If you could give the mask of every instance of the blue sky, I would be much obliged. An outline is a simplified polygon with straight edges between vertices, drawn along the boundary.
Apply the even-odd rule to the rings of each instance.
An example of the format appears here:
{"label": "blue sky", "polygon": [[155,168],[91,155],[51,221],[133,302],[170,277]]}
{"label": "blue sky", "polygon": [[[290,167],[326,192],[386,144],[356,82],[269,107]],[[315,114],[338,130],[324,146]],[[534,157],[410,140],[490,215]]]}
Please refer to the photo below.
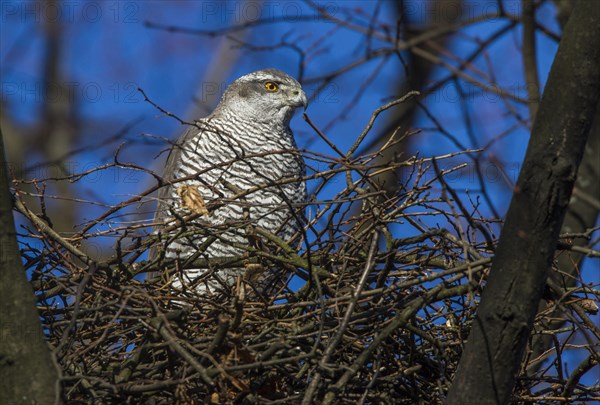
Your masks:
{"label": "blue sky", "polygon": [[[404,69],[397,57],[375,58],[338,77],[318,95],[314,79],[339,69],[363,57],[366,41],[362,33],[338,28],[335,23],[313,16],[315,12],[299,2],[261,2],[149,1],[125,1],[111,2],[73,1],[55,9],[43,2],[4,1],[2,5],[2,96],[10,116],[21,124],[35,121],[45,100],[53,97],[74,98],[83,125],[80,146],[93,144],[115,133],[132,120],[142,120],[124,138],[123,158],[161,171],[162,160],[154,160],[157,144],[147,148],[139,145],[145,134],[174,139],[183,129],[177,121],[163,115],[144,100],[136,88],[140,88],[158,105],[184,119],[191,120],[210,111],[214,105],[209,103],[236,77],[259,68],[276,67],[297,76],[300,70],[298,53],[288,47],[271,49],[282,42],[295,44],[307,53],[304,68],[305,89],[312,98],[308,113],[319,127],[328,129],[327,136],[343,150],[349,147],[376,107],[399,96],[394,85]],[[474,60],[474,69],[492,70],[497,84],[524,98],[519,29],[498,40],[484,56]],[[466,105],[473,120],[473,129],[480,146],[515,124],[502,99],[492,94],[483,93],[475,86],[460,80],[460,84],[469,95]],[[62,84],[68,88],[55,94],[43,94],[42,57],[45,47],[41,21],[58,17],[64,24],[64,46],[61,58]],[[455,84],[450,82],[424,100],[424,104],[463,145],[475,147],[467,137]],[[447,50],[459,56],[469,53],[492,32],[508,23],[502,19],[490,19],[463,29]],[[415,127],[424,128],[412,148],[423,157],[458,151],[457,147],[431,128],[431,121],[421,113]],[[489,150],[507,164],[518,165],[523,156],[528,136],[527,128],[519,126]],[[248,31],[232,32],[229,39],[149,28],[146,23],[202,30],[220,29],[260,18],[270,22]],[[357,10],[356,24],[366,24],[376,5],[375,1],[319,2],[336,16],[344,17],[347,10]],[[319,151],[331,152],[298,117],[292,124],[300,146]],[[538,35],[540,80],[545,81],[557,43],[543,35]],[[116,144],[102,150],[96,148],[75,157],[79,167],[109,161]],[[509,193],[505,183],[496,182],[491,169],[490,182],[501,213],[506,209]],[[471,17],[494,10],[495,1],[467,2],[465,15]],[[390,3],[383,1],[377,18],[391,30],[396,26]],[[550,6],[544,6],[537,17],[554,32],[558,31]],[[418,22],[426,13],[425,2],[416,1],[409,9],[411,18]],[[225,48],[234,55],[232,63],[219,64],[215,53]],[[270,49],[266,51],[247,49],[230,50],[239,41]],[[131,184],[123,184],[106,177],[107,187],[131,191]],[[379,66],[381,72],[364,87],[361,81]],[[431,80],[448,76],[445,68],[437,67]],[[523,104],[513,103],[512,107],[526,117],[528,112]],[[519,12],[518,2],[506,2],[506,10]],[[373,134],[387,122],[385,112],[374,128]],[[376,39],[371,44],[372,50],[388,45]],[[356,103],[349,104],[361,89],[363,94]],[[216,70],[221,81],[212,81]],[[511,170],[511,178],[515,181],[517,171]],[[148,184],[140,178],[141,189]],[[467,176],[465,188],[470,188]]]}

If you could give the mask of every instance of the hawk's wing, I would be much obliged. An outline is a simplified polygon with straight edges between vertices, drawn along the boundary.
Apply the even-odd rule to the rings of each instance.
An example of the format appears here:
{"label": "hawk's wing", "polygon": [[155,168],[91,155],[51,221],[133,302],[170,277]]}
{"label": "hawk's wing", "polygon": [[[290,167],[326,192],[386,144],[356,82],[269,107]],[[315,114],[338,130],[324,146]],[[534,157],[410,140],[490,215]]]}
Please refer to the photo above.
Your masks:
{"label": "hawk's wing", "polygon": [[[169,182],[175,179],[175,172],[177,165],[180,160],[184,145],[188,145],[187,147],[192,144],[191,139],[198,135],[201,130],[199,127],[200,122],[197,122],[197,125],[191,126],[183,133],[173,145],[169,152],[163,173],[163,180]],[[167,215],[169,208],[169,203],[171,192],[173,185],[167,184],[159,189],[157,195],[157,206],[153,222],[158,223]],[[158,252],[156,245],[149,249],[149,260],[153,260]],[[153,234],[156,234],[160,226],[153,227]],[[149,280],[154,273],[148,273]]]}

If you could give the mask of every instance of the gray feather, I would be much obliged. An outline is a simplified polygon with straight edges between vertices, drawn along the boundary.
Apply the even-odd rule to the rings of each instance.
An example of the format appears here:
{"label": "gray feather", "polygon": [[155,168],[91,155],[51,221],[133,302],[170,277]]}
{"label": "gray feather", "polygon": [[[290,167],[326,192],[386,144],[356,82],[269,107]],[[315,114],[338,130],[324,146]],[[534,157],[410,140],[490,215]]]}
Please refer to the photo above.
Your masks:
{"label": "gray feather", "polygon": [[[296,108],[306,105],[306,97],[298,82],[283,72],[273,69],[265,69],[241,77],[228,87],[216,109],[208,117],[199,120],[180,137],[171,150],[165,168],[164,179],[172,183],[159,190],[155,220],[170,225],[181,223],[178,219],[195,212],[205,214],[184,224],[187,232],[198,232],[186,237],[174,238],[175,232],[181,232],[181,228],[165,234],[160,226],[154,232],[161,232],[164,240],[171,236],[170,243],[162,245],[166,257],[185,259],[197,254],[198,248],[211,237],[216,238],[199,257],[209,259],[244,255],[244,250],[238,246],[248,245],[251,235],[247,231],[256,225],[288,241],[301,227],[302,222],[297,212],[306,198],[305,184],[301,179],[305,171],[304,164],[296,149],[296,144],[289,123]],[[199,292],[211,291],[232,285],[244,268],[217,269],[212,275],[201,269],[187,269],[182,280],[175,280],[173,286],[178,287],[198,278],[204,281],[193,288]],[[261,277],[264,287],[280,276],[281,269],[270,269]],[[157,256],[158,250],[152,249],[151,260]]]}

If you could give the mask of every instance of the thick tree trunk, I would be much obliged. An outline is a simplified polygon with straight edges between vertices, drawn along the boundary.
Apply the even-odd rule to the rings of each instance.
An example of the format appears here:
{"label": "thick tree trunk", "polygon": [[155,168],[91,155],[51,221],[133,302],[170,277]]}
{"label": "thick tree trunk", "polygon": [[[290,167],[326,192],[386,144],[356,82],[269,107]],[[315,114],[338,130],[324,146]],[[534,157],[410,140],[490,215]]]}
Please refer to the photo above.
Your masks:
{"label": "thick tree trunk", "polygon": [[478,403],[483,404],[505,404],[509,401],[535,315],[553,258],[559,233],[568,205],[579,164],[582,158],[587,137],[600,97],[600,8],[595,1],[579,1],[565,29],[536,118],[528,148],[495,256],[489,280],[484,292],[460,363],[447,399],[448,404]]}
{"label": "thick tree trunk", "polygon": [[[575,186],[568,210],[562,226],[561,233],[582,234],[587,230],[594,227],[597,221],[600,210],[597,203],[600,199],[600,145],[600,108],[598,108],[589,134],[583,158],[580,165]],[[549,276],[555,284],[566,290],[576,285],[581,267],[585,258],[584,254],[569,251],[565,251],[557,257],[557,271],[552,272]],[[554,335],[545,333],[532,336],[531,351],[528,355],[532,361],[527,369],[528,375],[534,375],[544,362],[548,353],[553,353],[554,341]],[[561,329],[569,319],[558,306],[547,319],[553,320],[543,325],[544,330],[549,331]],[[570,15],[574,0],[556,1],[559,12],[558,18],[563,30]],[[581,237],[566,241],[575,246],[585,246],[589,244],[589,240]],[[546,301],[542,301],[538,313],[546,311],[547,306]]]}
{"label": "thick tree trunk", "polygon": [[48,346],[44,339],[35,303],[33,291],[27,279],[21,263],[12,211],[12,197],[9,190],[7,167],[5,159],[2,134],[0,130],[0,227],[1,231],[0,236],[0,331],[1,335],[0,356],[0,404],[55,404],[58,376]]}

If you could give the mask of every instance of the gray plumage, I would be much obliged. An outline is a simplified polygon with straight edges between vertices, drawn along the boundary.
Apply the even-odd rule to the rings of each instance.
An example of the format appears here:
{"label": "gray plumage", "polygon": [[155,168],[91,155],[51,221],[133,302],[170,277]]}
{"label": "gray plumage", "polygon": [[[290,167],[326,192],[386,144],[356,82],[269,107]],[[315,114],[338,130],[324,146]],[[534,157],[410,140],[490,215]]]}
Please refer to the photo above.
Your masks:
{"label": "gray plumage", "polygon": [[[305,184],[301,179],[305,170],[289,125],[296,108],[307,105],[307,99],[300,85],[295,79],[276,69],[265,69],[240,77],[228,87],[216,109],[207,117],[199,120],[174,145],[167,160],[164,179],[172,183],[160,189],[155,220],[170,225],[179,224],[176,229],[162,236],[165,257],[185,259],[195,255],[202,244],[212,243],[197,257],[209,259],[244,255],[245,250],[239,246],[247,246],[252,239],[252,227],[260,227],[288,241],[303,226],[299,209],[306,198]],[[223,269],[216,268],[211,272],[204,269],[188,269],[183,271],[184,276],[175,278],[173,285],[191,287],[198,292],[212,292],[229,288],[236,282],[237,276],[244,273],[245,268]],[[261,289],[284,277],[279,269],[267,269],[256,288]],[[198,214],[196,219],[182,223],[181,218],[194,213]],[[155,248],[150,256],[155,257],[158,252]],[[186,232],[186,237],[178,237],[182,232]],[[161,226],[155,230],[162,233]]]}

